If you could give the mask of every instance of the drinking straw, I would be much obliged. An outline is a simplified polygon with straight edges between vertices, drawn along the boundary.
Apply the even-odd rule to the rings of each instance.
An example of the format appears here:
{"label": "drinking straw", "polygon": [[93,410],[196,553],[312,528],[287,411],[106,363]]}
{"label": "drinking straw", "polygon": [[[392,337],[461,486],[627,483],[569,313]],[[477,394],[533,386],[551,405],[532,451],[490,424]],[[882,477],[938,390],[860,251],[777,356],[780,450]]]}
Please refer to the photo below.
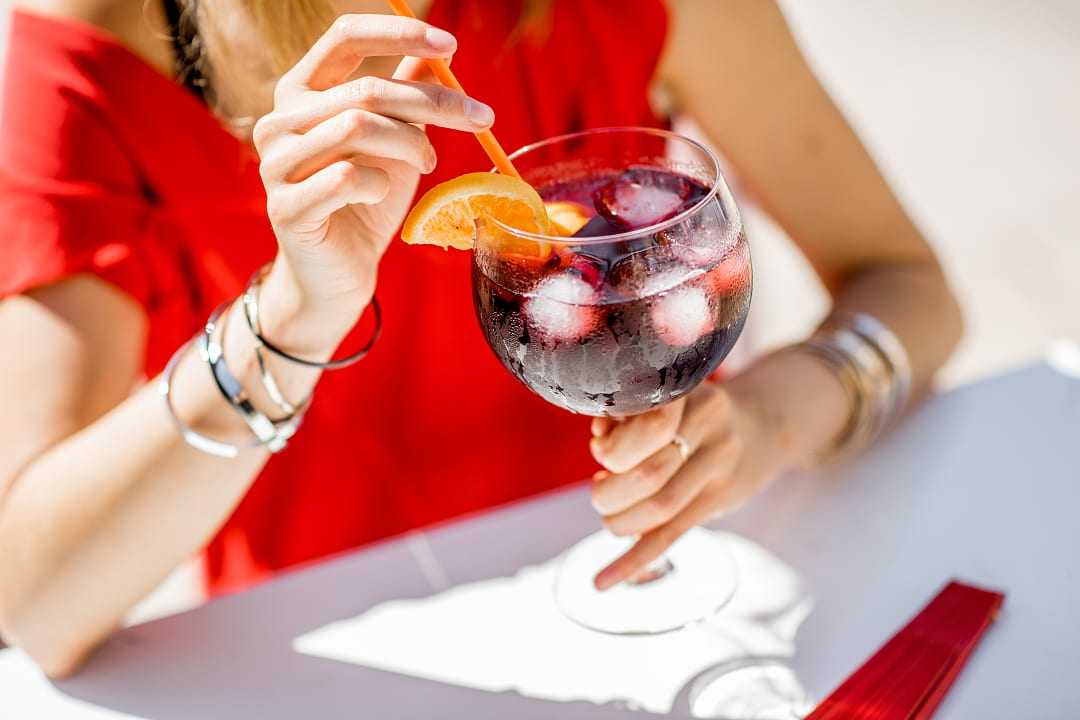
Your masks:
{"label": "drinking straw", "polygon": [[[474,133],[477,139],[497,170],[503,174],[512,176],[521,179],[520,175],[490,129]],[[438,58],[429,58],[424,61],[443,85],[463,93],[464,89],[453,73],[445,60]],[[417,18],[405,0],[387,0],[396,15],[412,18]]]}

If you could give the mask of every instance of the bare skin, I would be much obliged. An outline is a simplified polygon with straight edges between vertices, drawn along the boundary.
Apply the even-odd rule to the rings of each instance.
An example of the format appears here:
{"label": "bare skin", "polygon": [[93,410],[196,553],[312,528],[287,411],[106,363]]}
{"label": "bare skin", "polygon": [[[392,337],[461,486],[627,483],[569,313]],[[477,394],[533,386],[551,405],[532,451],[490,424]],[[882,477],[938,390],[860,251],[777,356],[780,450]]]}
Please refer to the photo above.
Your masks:
{"label": "bare skin", "polygon": [[[0,432],[0,631],[8,642],[24,648],[52,677],[71,674],[128,610],[175,567],[208,541],[232,511],[268,458],[256,450],[229,462],[201,454],[179,440],[153,387],[140,386],[147,320],[134,301],[97,278],[77,277],[0,302],[0,345],[25,348],[0,358],[0,376],[25,380],[9,384]],[[932,252],[908,219],[857,139],[805,65],[776,6],[763,0],[680,0],[672,3],[673,30],[658,79],[736,165],[742,177],[810,259],[840,308],[869,312],[896,331],[912,358],[917,386],[926,388],[960,336],[960,314]],[[378,261],[410,205],[419,175],[433,168],[434,152],[416,123],[471,131],[491,124],[489,109],[431,83],[415,57],[450,57],[456,43],[418,23],[385,16],[352,15],[340,20],[276,86],[272,106],[253,131],[280,251],[264,289],[261,312],[266,333],[299,354],[329,356],[361,314],[374,290]],[[597,578],[602,587],[629,577],[691,526],[740,504],[773,478],[824,449],[844,426],[849,410],[842,387],[829,370],[810,357],[794,353],[764,358],[726,384],[700,388],[684,400],[620,423],[596,421],[592,450],[605,469],[593,486],[594,503],[614,532],[643,535],[636,547]],[[164,72],[171,66],[171,48],[152,28],[163,26],[159,4],[101,0],[39,0],[24,7],[99,24]],[[242,427],[197,360],[187,357],[176,372],[176,401],[183,419],[201,429],[242,436]],[[229,364],[248,388],[259,392],[250,343],[245,333],[227,334]],[[300,397],[317,383],[317,373],[282,364],[276,368],[290,397]],[[337,2],[342,12],[383,12],[381,2]],[[685,464],[670,441],[676,431],[688,439],[693,453]],[[364,54],[386,58],[358,69],[356,59]],[[344,144],[361,157],[329,151]]]}

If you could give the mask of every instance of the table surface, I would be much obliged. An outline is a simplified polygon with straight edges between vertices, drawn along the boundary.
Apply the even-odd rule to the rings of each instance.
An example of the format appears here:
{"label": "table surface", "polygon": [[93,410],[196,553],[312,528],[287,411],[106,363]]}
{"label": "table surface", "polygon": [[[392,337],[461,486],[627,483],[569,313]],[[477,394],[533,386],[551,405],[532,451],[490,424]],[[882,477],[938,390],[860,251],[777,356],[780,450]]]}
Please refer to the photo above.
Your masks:
{"label": "table surface", "polygon": [[[1007,591],[1006,605],[939,710],[937,718],[1067,718],[1080,711],[1080,687],[1071,676],[1080,663],[1080,573],[1072,560],[1080,541],[1076,512],[1080,466],[1080,380],[1039,365],[933,397],[913,417],[859,462],[827,475],[789,476],[715,527],[745,539],[731,542],[743,571],[742,590],[713,625],[656,638],[610,638],[568,627],[533,590],[560,551],[597,526],[580,486],[341,556],[190,611],[118,632],[76,678],[52,684],[17,650],[0,650],[0,716],[15,718],[252,718],[342,717],[599,718],[642,717],[615,698],[621,693],[639,707],[687,715],[687,681],[698,671],[731,658],[731,629],[743,624],[750,653],[784,656],[811,697],[820,699],[848,675],[952,577]],[[738,614],[739,598],[752,598],[763,612]]]}

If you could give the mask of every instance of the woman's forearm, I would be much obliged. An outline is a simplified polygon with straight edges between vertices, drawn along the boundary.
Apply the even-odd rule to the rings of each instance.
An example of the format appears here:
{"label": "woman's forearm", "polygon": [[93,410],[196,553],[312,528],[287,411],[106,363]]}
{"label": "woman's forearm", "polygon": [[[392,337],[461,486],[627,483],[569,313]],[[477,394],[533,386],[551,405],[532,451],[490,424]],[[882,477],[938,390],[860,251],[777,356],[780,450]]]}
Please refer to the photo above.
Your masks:
{"label": "woman's forearm", "polygon": [[[782,351],[763,357],[726,385],[731,394],[751,408],[770,438],[778,469],[784,470],[815,463],[816,458],[827,455],[846,427],[852,411],[848,392],[832,368],[812,353]],[[895,333],[907,352],[911,367],[913,396],[917,397],[930,387],[934,375],[951,353],[960,337],[962,324],[959,308],[936,264],[884,266],[856,274],[837,291],[834,311],[869,314]]]}
{"label": "woman's forearm", "polygon": [[[22,647],[51,675],[65,675],[74,669],[84,656],[117,625],[125,613],[172,570],[206,543],[239,501],[266,459],[265,451],[248,451],[233,461],[205,455],[183,444],[167,416],[155,387],[146,386],[95,423],[51,449],[19,475],[6,498],[0,518],[0,544],[6,561],[0,571],[1,626],[8,642]],[[184,375],[206,370],[185,362]]]}
{"label": "woman's forearm", "polygon": [[[168,416],[156,382],[143,387],[98,420],[39,455],[18,474],[0,505],[0,629],[11,643],[24,647],[50,674],[64,674],[115,627],[125,613],[175,567],[202,547],[230,514],[267,459],[268,451],[251,449],[232,460],[206,455],[185,444]],[[172,395],[179,417],[199,431],[246,441],[251,436],[215,386],[205,362],[194,352],[188,352],[176,367]],[[266,324],[281,336],[330,352],[344,331],[342,326],[298,316],[286,317],[279,308],[288,306],[268,281],[262,310]],[[235,308],[225,336],[228,365],[257,399],[261,396],[251,336]],[[273,368],[288,397],[299,399],[312,390],[318,372],[278,363]],[[280,414],[259,402],[268,415]]]}
{"label": "woman's forearm", "polygon": [[930,389],[934,376],[953,352],[963,332],[963,319],[959,304],[952,293],[938,264],[931,255],[924,263],[892,263],[866,268],[851,275],[836,293],[834,311],[869,314],[894,333],[906,350],[912,374],[912,397],[917,398]]}

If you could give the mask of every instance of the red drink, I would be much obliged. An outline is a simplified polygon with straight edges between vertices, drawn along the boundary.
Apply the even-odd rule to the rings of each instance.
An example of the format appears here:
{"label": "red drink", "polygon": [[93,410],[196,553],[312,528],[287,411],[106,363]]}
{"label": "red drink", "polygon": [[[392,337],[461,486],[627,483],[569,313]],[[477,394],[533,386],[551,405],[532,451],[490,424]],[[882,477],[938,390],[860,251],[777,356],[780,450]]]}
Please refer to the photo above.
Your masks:
{"label": "red drink", "polygon": [[737,218],[730,218],[715,194],[697,180],[662,167],[632,166],[623,171],[609,170],[537,187],[544,200],[575,202],[590,219],[573,237],[554,242],[536,242],[540,250],[478,242],[473,271],[474,297],[478,318],[490,346],[505,367],[532,390],[554,404],[588,415],[632,415],[681,397],[708,376],[728,354],[741,331],[749,307],[752,283],[748,250]]}

